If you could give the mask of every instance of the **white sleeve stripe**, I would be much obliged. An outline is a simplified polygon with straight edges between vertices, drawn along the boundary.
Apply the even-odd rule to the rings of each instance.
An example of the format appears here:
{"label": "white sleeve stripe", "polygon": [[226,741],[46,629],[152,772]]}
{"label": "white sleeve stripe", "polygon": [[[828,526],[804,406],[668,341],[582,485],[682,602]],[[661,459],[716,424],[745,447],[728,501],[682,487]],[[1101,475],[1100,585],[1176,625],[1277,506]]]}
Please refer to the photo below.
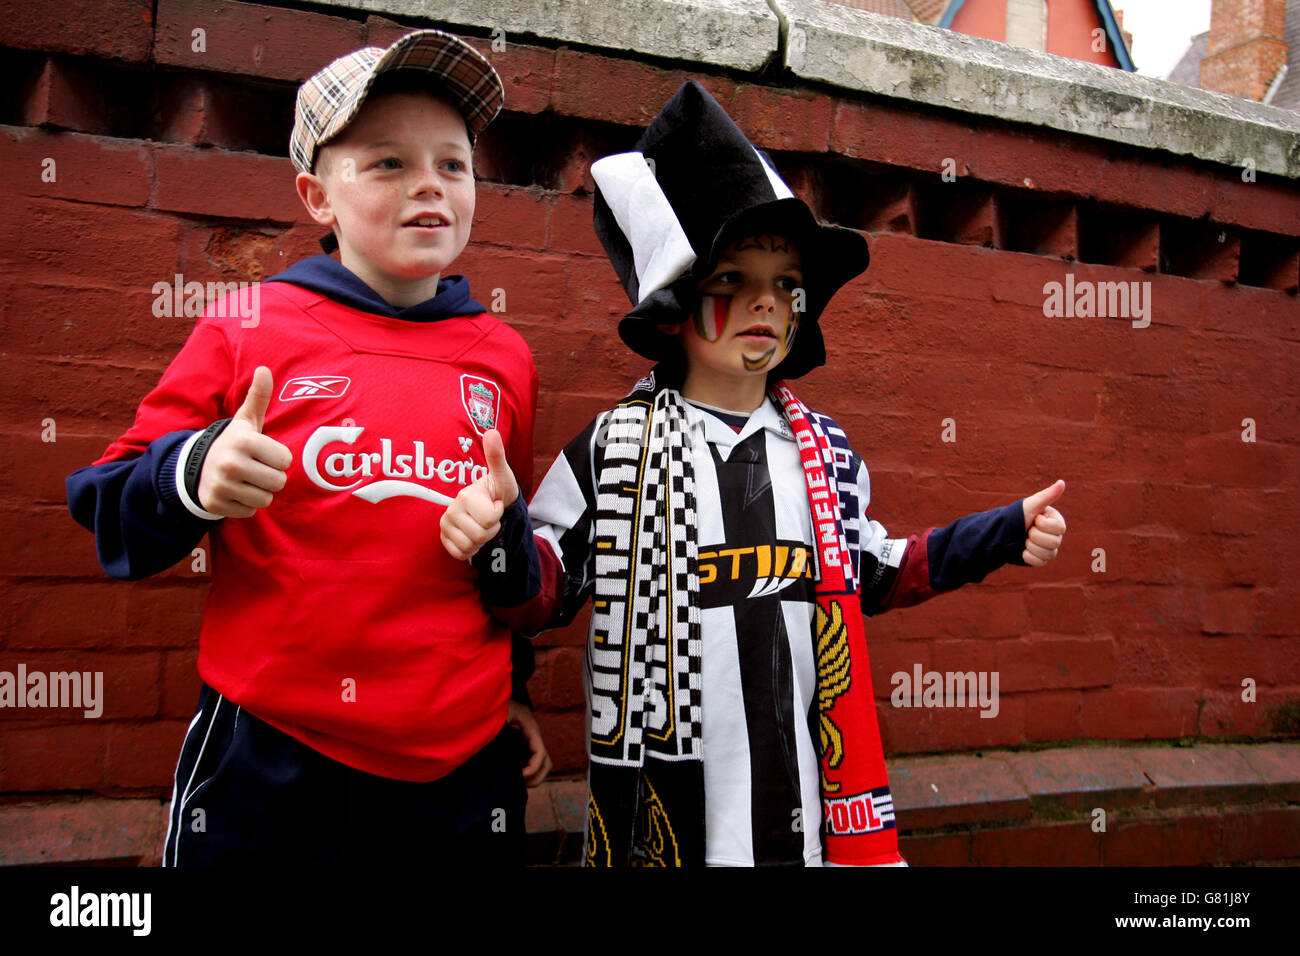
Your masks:
{"label": "white sleeve stripe", "polygon": [[529,505],[529,510],[535,534],[550,543],[556,556],[567,574],[573,557],[565,555],[560,540],[565,531],[573,527],[582,519],[586,506],[582,491],[566,457],[560,454],[547,473]]}
{"label": "white sleeve stripe", "polygon": [[211,521],[221,520],[223,516],[212,513],[204,509],[190,497],[186,489],[184,477],[184,470],[193,446],[203,433],[201,429],[189,437],[182,447],[176,464],[175,482],[179,498],[189,512],[200,518]]}

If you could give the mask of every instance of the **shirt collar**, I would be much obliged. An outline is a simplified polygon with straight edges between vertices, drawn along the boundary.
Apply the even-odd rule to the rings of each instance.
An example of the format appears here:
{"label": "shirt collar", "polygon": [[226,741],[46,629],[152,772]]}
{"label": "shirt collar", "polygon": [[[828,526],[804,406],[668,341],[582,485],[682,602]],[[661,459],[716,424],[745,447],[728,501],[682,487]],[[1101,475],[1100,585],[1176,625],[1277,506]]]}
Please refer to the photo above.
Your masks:
{"label": "shirt collar", "polygon": [[687,409],[688,423],[692,430],[702,429],[706,441],[716,446],[725,461],[732,447],[744,441],[757,431],[765,429],[789,441],[793,441],[794,437],[789,425],[770,397],[765,395],[763,404],[753,412],[740,432],[736,432],[721,419],[683,399]]}

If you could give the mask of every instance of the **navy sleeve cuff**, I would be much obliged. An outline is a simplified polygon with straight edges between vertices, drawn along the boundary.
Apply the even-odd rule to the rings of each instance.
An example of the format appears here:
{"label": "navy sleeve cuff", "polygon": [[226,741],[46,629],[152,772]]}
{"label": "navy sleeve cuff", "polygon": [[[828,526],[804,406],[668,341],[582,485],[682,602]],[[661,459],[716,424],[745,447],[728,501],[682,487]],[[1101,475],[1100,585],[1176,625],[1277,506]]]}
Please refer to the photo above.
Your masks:
{"label": "navy sleeve cuff", "polygon": [[508,608],[517,607],[537,595],[541,589],[541,575],[540,564],[528,509],[521,494],[502,516],[500,533],[478,551],[471,562],[479,573],[480,590],[487,607]]}
{"label": "navy sleeve cuff", "polygon": [[177,443],[164,458],[155,478],[155,484],[160,500],[165,508],[170,511],[184,510],[175,478],[182,452],[188,445],[189,434],[185,434],[185,439]]}
{"label": "navy sleeve cuff", "polygon": [[188,511],[181,500],[175,474],[185,455],[184,447],[195,433],[180,430],[160,437],[148,445],[140,456],[79,468],[65,480],[69,510],[77,521],[94,533],[98,558],[105,572],[116,578],[134,580],[165,570],[190,552],[212,525]]}
{"label": "navy sleeve cuff", "polygon": [[999,538],[995,550],[1002,558],[1004,564],[1027,566],[1023,558],[1024,546],[1027,536],[1022,498],[1000,509],[995,510],[999,515]]}
{"label": "navy sleeve cuff", "polygon": [[1021,555],[1026,534],[1021,499],[1006,506],[965,516],[931,533],[927,542],[931,584],[936,591],[952,590],[963,585],[981,581],[990,573],[1007,564],[1025,565]]}

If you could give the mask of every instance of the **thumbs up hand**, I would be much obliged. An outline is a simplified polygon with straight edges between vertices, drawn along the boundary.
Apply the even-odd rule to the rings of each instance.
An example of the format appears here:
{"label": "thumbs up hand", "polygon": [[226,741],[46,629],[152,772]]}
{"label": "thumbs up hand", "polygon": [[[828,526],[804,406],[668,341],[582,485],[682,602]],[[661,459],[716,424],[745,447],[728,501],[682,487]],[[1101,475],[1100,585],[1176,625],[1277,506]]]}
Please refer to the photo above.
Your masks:
{"label": "thumbs up hand", "polygon": [[1056,557],[1066,530],[1065,518],[1052,504],[1061,497],[1065,489],[1065,481],[1059,480],[1052,485],[1022,500],[1027,533],[1022,559],[1031,567],[1041,567]]}
{"label": "thumbs up hand", "polygon": [[500,532],[500,519],[506,509],[518,499],[518,485],[506,458],[503,443],[498,432],[493,428],[484,434],[483,444],[488,473],[460,491],[441,519],[441,541],[448,552],[454,559],[467,561]]}
{"label": "thumbs up hand", "polygon": [[285,445],[262,433],[265,415],[273,393],[273,379],[269,368],[259,365],[244,401],[229,424],[213,442],[205,458],[199,481],[199,504],[208,511],[225,517],[244,518],[271,504],[273,495],[285,486],[293,455]]}
{"label": "thumbs up hand", "polygon": [[512,505],[518,496],[518,485],[507,460],[502,439],[496,430],[492,429],[485,433],[483,441],[485,459],[489,472],[485,479],[487,492],[492,498],[501,502],[504,508]]}

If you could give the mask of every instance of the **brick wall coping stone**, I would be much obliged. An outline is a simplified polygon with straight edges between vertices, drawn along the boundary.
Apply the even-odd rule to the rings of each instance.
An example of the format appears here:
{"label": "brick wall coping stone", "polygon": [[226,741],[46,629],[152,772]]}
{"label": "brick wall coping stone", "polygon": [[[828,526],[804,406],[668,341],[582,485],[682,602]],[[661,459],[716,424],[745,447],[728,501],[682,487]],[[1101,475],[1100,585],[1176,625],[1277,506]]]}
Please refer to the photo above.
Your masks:
{"label": "brick wall coping stone", "polygon": [[[752,73],[756,82],[779,83],[774,66],[798,80],[965,113],[969,115],[1026,124],[1240,167],[1300,179],[1300,114],[1109,67],[1009,45],[895,17],[880,15],[818,0],[603,0],[599,3],[552,3],[545,0],[446,0],[437,6],[436,21],[450,28],[523,35],[549,42],[613,50],[633,58],[665,59]],[[320,0],[328,6],[428,20],[432,12],[425,0]]]}

